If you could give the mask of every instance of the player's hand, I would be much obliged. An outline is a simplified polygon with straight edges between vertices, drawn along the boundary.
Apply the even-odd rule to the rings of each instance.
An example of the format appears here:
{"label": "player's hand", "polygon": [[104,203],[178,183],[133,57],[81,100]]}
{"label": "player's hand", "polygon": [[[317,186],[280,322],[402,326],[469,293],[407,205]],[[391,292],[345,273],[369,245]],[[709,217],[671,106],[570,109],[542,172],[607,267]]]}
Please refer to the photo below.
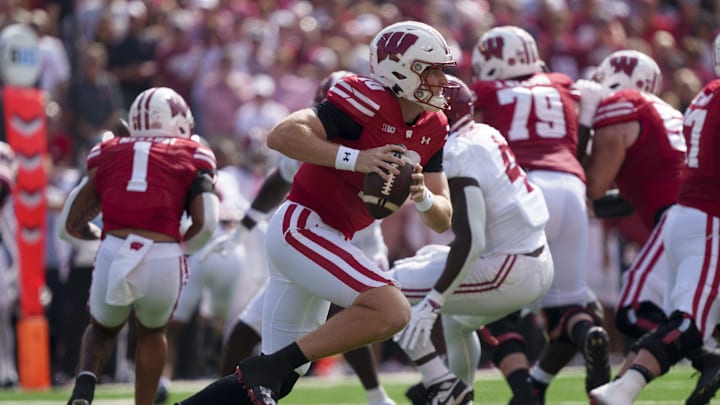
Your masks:
{"label": "player's hand", "polygon": [[440,302],[426,296],[423,300],[412,308],[411,314],[411,318],[404,330],[394,336],[394,340],[398,343],[401,348],[406,351],[413,350],[418,343],[425,339],[429,340],[432,329],[442,306]]}
{"label": "player's hand", "polygon": [[422,172],[423,168],[420,164],[415,164],[414,169],[412,176],[412,183],[410,187],[410,198],[415,202],[422,202],[430,191],[426,187],[424,181],[424,176]]}
{"label": "player's hand", "polygon": [[581,98],[580,103],[579,120],[580,124],[586,127],[592,127],[592,123],[598,105],[604,96],[604,91],[602,85],[599,83],[591,80],[579,79],[574,83],[574,87],[579,93]]}
{"label": "player's hand", "polygon": [[374,172],[380,175],[382,178],[387,180],[388,172],[397,175],[401,172],[393,164],[400,166],[407,164],[400,156],[407,150],[403,145],[395,144],[389,144],[383,146],[360,151],[355,166],[355,171],[363,173],[369,173]]}

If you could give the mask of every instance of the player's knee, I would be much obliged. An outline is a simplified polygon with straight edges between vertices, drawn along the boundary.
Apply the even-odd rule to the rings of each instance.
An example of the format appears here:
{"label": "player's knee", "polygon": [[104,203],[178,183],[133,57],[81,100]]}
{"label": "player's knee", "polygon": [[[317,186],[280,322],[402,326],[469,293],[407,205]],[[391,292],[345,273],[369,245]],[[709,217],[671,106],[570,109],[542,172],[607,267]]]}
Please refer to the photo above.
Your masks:
{"label": "player's knee", "polygon": [[602,325],[602,318],[598,316],[598,311],[594,309],[596,304],[592,303],[585,307],[578,305],[572,305],[544,308],[543,311],[546,323],[546,329],[551,340],[557,341],[563,343],[574,344],[568,326],[574,323],[578,316],[586,317],[595,325]]}
{"label": "player's knee", "polygon": [[639,305],[622,307],[618,309],[615,321],[616,326],[620,332],[634,339],[638,339],[646,333],[655,329],[660,325],[666,322],[668,319],[663,310],[652,302],[648,301],[641,301]]}
{"label": "player's knee", "polygon": [[679,311],[675,311],[670,316],[668,321],[659,326],[656,330],[645,335],[636,342],[634,349],[644,349],[652,353],[660,365],[661,370],[661,374],[666,373],[671,366],[675,364],[689,353],[701,347],[703,343],[703,338],[694,321],[689,314]]}
{"label": "player's knee", "polygon": [[495,366],[499,367],[503,359],[512,354],[525,352],[526,342],[525,338],[519,333],[518,326],[520,319],[520,312],[517,311],[487,325],[486,329],[492,335],[495,348],[492,361]]}
{"label": "player's knee", "polygon": [[353,304],[353,306],[361,306],[372,311],[375,315],[376,326],[375,330],[378,335],[387,336],[391,336],[403,329],[409,321],[411,316],[411,306],[407,300],[398,288],[388,286],[371,290],[360,295]]}

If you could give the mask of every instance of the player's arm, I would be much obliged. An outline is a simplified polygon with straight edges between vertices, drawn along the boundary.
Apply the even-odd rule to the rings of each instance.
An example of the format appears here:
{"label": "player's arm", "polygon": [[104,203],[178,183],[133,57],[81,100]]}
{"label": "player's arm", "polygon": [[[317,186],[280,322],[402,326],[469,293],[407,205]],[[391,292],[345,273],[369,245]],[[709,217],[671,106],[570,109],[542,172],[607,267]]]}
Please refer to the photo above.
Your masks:
{"label": "player's arm", "polygon": [[587,154],[588,144],[591,138],[593,120],[598,106],[604,95],[603,87],[598,83],[590,80],[579,79],[573,84],[573,88],[579,95],[580,99],[578,105],[578,117],[579,121],[578,140],[578,145],[576,153],[578,160],[582,162]]}
{"label": "player's arm", "polygon": [[639,132],[639,124],[636,120],[607,126],[596,129],[594,134],[591,154],[586,158],[587,194],[590,200],[600,199],[612,185],[624,162],[627,147],[636,139]]}
{"label": "player's arm", "polygon": [[385,171],[399,174],[399,170],[391,164],[405,165],[404,161],[393,154],[393,152],[402,153],[405,149],[400,145],[392,144],[365,150],[357,150],[340,145],[329,140],[334,136],[349,137],[359,137],[362,128],[351,120],[338,108],[327,102],[323,102],[313,108],[302,109],[291,114],[275,126],[267,136],[267,146],[289,157],[308,163],[364,173],[376,172],[384,178],[388,178]]}
{"label": "player's arm", "polygon": [[264,215],[281,203],[289,191],[292,183],[287,181],[283,176],[280,170],[277,168],[266,177],[257,194],[251,204],[250,208],[245,214],[240,222],[246,229],[250,230],[254,228]]}
{"label": "player's arm", "polygon": [[467,275],[472,265],[480,255],[485,245],[485,238],[484,231],[486,218],[484,196],[476,180],[472,178],[462,177],[454,177],[449,180],[449,185],[453,208],[452,226],[455,233],[455,238],[450,247],[444,270],[429,293],[425,296],[421,302],[413,306],[411,317],[407,327],[393,338],[405,351],[413,350],[420,337],[425,334],[429,335],[436,318],[447,299]]}
{"label": "player's arm", "polygon": [[101,202],[94,185],[95,169],[92,169],[79,185],[75,187],[69,195],[67,199],[61,215],[64,219],[65,229],[68,235],[75,238],[83,240],[93,240],[100,239],[101,235],[101,229],[96,225],[91,222],[101,212]]}
{"label": "player's arm", "polygon": [[449,186],[452,204],[452,227],[455,237],[451,244],[444,270],[435,284],[434,290],[443,296],[443,301],[452,293],[466,276],[472,265],[478,258],[485,247],[486,242],[485,235],[486,211],[484,195],[476,179],[465,177],[457,177],[449,179]]}
{"label": "player's arm", "polygon": [[212,177],[209,173],[198,173],[189,190],[186,197],[186,209],[192,220],[192,224],[188,229],[183,236],[183,249],[186,254],[191,254],[197,251],[205,245],[211,239],[219,220],[219,199],[214,190],[214,185]]}

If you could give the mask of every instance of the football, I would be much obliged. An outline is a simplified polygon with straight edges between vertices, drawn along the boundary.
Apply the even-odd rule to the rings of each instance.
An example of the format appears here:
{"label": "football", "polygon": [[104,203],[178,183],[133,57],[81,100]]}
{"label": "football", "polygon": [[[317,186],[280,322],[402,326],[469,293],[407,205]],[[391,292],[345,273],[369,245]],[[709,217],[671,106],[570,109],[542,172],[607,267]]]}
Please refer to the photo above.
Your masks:
{"label": "football", "polygon": [[376,173],[366,173],[364,179],[363,200],[369,213],[373,218],[380,219],[387,217],[401,207],[409,195],[412,181],[413,166],[412,159],[405,155],[399,156],[406,161],[405,165],[399,167],[400,173],[397,175],[392,175],[386,180]]}

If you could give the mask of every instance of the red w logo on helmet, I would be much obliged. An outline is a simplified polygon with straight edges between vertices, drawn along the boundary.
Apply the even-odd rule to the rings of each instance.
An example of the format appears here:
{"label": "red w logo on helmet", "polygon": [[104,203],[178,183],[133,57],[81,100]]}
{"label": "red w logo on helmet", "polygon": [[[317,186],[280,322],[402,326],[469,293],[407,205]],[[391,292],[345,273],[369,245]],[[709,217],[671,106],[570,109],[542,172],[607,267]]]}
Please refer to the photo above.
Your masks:
{"label": "red w logo on helmet", "polygon": [[623,72],[630,77],[635,69],[638,63],[639,62],[637,58],[625,56],[621,56],[619,57],[611,58],[609,62],[613,69],[615,73]]}
{"label": "red w logo on helmet", "polygon": [[180,114],[185,115],[188,109],[184,101],[180,100],[174,95],[173,95],[166,99],[170,107],[171,117],[174,117]]}
{"label": "red w logo on helmet", "polygon": [[480,44],[479,50],[485,59],[485,60],[489,60],[494,57],[502,60],[503,56],[504,38],[497,36],[499,37],[494,37],[488,38]]}
{"label": "red w logo on helmet", "polygon": [[377,52],[378,62],[382,61],[389,58],[395,61],[399,61],[399,56],[405,54],[409,47],[416,43],[419,37],[414,34],[402,32],[390,32],[385,34],[378,40],[377,47]]}

